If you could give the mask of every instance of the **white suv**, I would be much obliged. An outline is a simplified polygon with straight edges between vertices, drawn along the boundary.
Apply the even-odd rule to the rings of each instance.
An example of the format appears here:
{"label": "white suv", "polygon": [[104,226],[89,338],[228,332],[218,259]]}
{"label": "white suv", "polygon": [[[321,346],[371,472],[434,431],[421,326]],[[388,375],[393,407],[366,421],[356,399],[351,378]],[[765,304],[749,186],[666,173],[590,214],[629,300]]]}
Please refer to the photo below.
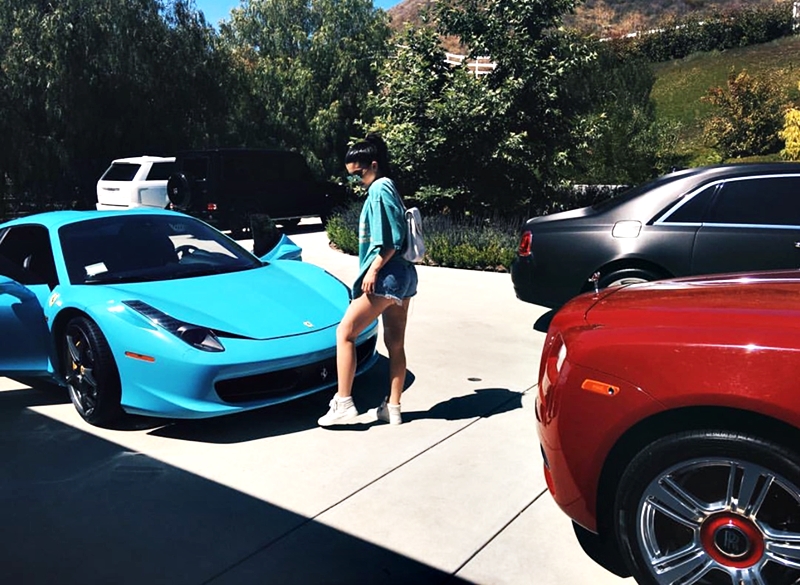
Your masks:
{"label": "white suv", "polygon": [[174,169],[175,157],[141,156],[114,160],[98,181],[97,186],[97,200],[96,209],[101,210],[122,210],[137,207],[153,207],[163,209],[168,205],[167,182]]}

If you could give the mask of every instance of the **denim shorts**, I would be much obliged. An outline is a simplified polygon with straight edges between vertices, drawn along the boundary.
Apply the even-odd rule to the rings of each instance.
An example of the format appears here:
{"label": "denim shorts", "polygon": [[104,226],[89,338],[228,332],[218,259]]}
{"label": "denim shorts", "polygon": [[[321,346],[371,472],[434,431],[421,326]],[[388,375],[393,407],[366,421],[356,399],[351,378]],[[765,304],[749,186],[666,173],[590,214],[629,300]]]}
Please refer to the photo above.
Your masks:
{"label": "denim shorts", "polygon": [[390,261],[382,267],[378,273],[376,281],[374,294],[380,296],[394,300],[398,304],[402,304],[402,300],[416,295],[418,282],[417,273],[414,265],[404,261]]}

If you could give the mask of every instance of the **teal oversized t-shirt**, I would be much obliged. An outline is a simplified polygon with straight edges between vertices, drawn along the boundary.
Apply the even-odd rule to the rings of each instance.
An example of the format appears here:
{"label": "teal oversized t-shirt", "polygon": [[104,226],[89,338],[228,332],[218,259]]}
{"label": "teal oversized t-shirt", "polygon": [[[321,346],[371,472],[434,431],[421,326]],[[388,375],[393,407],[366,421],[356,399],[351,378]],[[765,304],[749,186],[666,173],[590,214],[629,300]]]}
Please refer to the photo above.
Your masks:
{"label": "teal oversized t-shirt", "polygon": [[367,198],[362,208],[359,223],[359,274],[353,287],[353,299],[361,295],[361,285],[364,277],[371,264],[382,249],[393,248],[397,251],[391,261],[405,261],[399,253],[404,248],[406,233],[405,210],[398,192],[392,180],[384,177],[376,180],[369,186]]}

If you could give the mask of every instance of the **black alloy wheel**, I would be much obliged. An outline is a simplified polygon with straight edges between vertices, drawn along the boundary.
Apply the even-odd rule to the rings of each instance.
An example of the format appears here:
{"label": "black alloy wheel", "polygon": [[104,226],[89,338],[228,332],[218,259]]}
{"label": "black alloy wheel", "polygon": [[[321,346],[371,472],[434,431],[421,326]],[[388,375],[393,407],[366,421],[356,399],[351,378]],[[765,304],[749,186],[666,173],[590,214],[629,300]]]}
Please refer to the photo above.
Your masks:
{"label": "black alloy wheel", "polygon": [[620,548],[637,583],[653,585],[797,585],[800,581],[800,454],[779,444],[748,433],[706,430],[669,435],[648,445],[633,458],[621,478],[614,509],[614,519]]}
{"label": "black alloy wheel", "polygon": [[83,419],[93,425],[104,426],[120,418],[124,414],[120,404],[121,394],[121,387],[119,375],[114,359],[106,339],[95,322],[88,318],[82,316],[71,319],[67,325],[63,339],[63,372],[71,400],[76,409]]}

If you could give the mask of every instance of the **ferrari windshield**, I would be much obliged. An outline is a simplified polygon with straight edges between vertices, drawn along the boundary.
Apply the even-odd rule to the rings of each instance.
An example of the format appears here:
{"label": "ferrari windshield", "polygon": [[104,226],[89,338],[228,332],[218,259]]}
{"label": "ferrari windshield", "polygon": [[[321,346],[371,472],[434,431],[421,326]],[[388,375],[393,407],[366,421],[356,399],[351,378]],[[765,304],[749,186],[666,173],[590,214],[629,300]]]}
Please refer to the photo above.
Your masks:
{"label": "ferrari windshield", "polygon": [[92,219],[60,227],[59,236],[65,263],[71,284],[105,284],[125,282],[142,282],[184,278],[245,270],[261,266],[261,261],[229,238],[202,222],[188,216],[141,214],[130,212],[119,212],[119,216]]}

